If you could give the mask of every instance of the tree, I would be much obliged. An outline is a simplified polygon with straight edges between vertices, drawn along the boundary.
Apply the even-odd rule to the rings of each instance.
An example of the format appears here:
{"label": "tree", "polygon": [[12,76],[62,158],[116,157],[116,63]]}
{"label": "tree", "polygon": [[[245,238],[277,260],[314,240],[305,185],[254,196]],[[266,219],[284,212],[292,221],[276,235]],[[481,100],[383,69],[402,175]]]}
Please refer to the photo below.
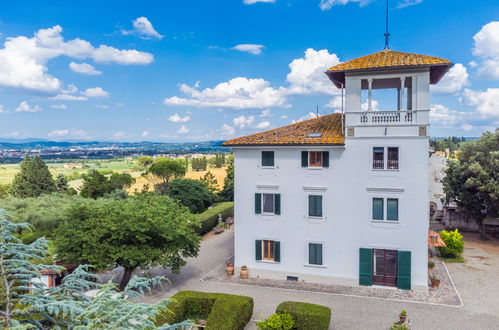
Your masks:
{"label": "tree", "polygon": [[98,269],[103,269],[114,265],[123,266],[124,274],[119,286],[120,290],[124,289],[129,281],[134,270],[138,267],[150,267],[158,265],[171,268],[172,272],[179,273],[180,269],[185,263],[185,258],[197,256],[199,249],[200,237],[196,234],[195,229],[200,226],[198,218],[167,196],[162,196],[151,193],[145,193],[132,196],[123,200],[109,200],[103,199],[96,205],[83,203],[72,206],[68,212],[70,218],[57,228],[55,238],[55,243],[59,257],[70,263],[86,263],[94,265]]}
{"label": "tree", "polygon": [[170,197],[179,201],[181,205],[188,207],[192,213],[201,213],[214,203],[216,196],[212,193],[204,181],[182,178],[178,178],[171,182],[169,188],[169,195]]}
{"label": "tree", "polygon": [[186,169],[184,166],[182,161],[178,160],[171,159],[166,157],[157,157],[154,161],[150,166],[146,173],[146,176],[161,194],[166,194],[167,192],[170,181],[174,179],[179,177],[183,177],[186,173]]}
{"label": "tree", "polygon": [[443,183],[447,201],[452,199],[456,201],[461,211],[475,220],[480,229],[480,236],[482,240],[487,239],[483,222],[488,217],[497,217],[499,213],[499,129],[494,133],[487,132],[483,134],[481,138],[475,141],[470,141],[463,144],[457,158],[449,161]]}
{"label": "tree", "polygon": [[215,192],[218,190],[218,183],[217,179],[215,175],[209,171],[204,175],[204,176],[200,178],[200,181],[204,182],[207,186],[210,192],[214,193]]}
{"label": "tree", "polygon": [[223,189],[220,193],[220,196],[226,201],[233,201],[234,199],[234,160],[233,156],[229,158],[228,162],[228,166],[226,170],[227,175],[226,176],[224,180],[224,185]]}
{"label": "tree", "polygon": [[64,174],[60,173],[56,178],[55,183],[57,193],[58,192],[59,192],[63,193],[68,192],[69,187],[68,185],[68,181]]}
{"label": "tree", "polygon": [[83,186],[81,190],[80,195],[87,198],[93,198],[102,197],[106,195],[111,194],[117,190],[123,190],[123,189],[131,186],[135,181],[130,174],[126,173],[117,173],[113,172],[109,178],[100,172],[96,170],[91,170],[86,174],[82,174],[83,182]]}
{"label": "tree", "polygon": [[53,193],[56,189],[55,184],[51,174],[47,166],[39,156],[37,156],[33,159],[28,154],[21,163],[19,172],[16,174],[12,183],[11,194],[18,197],[36,197],[45,193]]}
{"label": "tree", "polygon": [[0,199],[4,199],[5,198],[9,195],[11,187],[11,185],[9,184],[0,184]]}
{"label": "tree", "polygon": [[[4,284],[0,288],[0,328],[30,329],[35,328],[46,329],[50,328],[65,329],[168,329],[189,328],[189,322],[185,321],[175,325],[165,325],[158,328],[154,323],[155,319],[167,310],[168,300],[163,300],[155,304],[136,303],[131,301],[143,296],[144,291],[161,284],[162,277],[149,278],[133,277],[123,292],[117,293],[115,284],[110,281],[105,284],[97,283],[98,276],[89,272],[90,266],[80,265],[74,272],[63,279],[59,287],[47,288],[40,280],[42,270],[60,271],[61,267],[41,263],[47,253],[47,240],[41,238],[28,245],[22,243],[15,235],[19,230],[28,228],[28,224],[18,224],[10,222],[4,212],[0,212],[0,283]],[[86,296],[85,291],[95,288],[98,290],[95,300]]]}
{"label": "tree", "polygon": [[147,170],[148,167],[153,163],[153,159],[151,157],[147,156],[141,156],[137,158],[137,163],[142,170]]}

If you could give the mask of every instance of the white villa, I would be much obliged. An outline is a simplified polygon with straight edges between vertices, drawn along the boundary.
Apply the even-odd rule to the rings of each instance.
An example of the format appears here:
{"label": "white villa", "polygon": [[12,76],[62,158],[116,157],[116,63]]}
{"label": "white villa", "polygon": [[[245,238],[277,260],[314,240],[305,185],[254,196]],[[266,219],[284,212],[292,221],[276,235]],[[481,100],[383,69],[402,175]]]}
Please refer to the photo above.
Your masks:
{"label": "white villa", "polygon": [[[248,266],[251,277],[348,285],[380,285],[416,290],[428,290],[428,260],[429,192],[428,181],[430,84],[436,84],[453,64],[442,58],[386,50],[342,63],[327,70],[326,74],[335,86],[344,90],[344,113],[331,114],[263,132],[226,141],[223,146],[232,147],[235,155],[235,267]],[[395,109],[375,110],[373,94],[382,89],[390,89],[393,93]],[[363,101],[367,100],[367,110],[361,111]]]}

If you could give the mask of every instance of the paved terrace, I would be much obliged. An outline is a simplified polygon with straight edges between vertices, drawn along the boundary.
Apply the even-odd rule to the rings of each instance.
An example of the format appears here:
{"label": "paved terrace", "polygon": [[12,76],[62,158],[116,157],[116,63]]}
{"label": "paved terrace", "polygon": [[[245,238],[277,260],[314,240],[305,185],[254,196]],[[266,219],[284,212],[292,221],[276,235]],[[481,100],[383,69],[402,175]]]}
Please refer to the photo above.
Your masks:
{"label": "paved terrace", "polygon": [[[446,264],[449,272],[463,301],[463,305],[452,303],[446,305],[422,301],[408,301],[395,298],[369,297],[354,290],[350,293],[330,293],[326,292],[295,290],[277,287],[256,286],[244,284],[207,280],[233,253],[233,230],[217,235],[209,234],[204,237],[198,258],[191,258],[178,276],[160,267],[149,269],[148,274],[167,276],[171,281],[171,286],[165,286],[164,290],[157,290],[144,298],[144,302],[153,302],[170,296],[181,290],[194,290],[210,292],[219,292],[251,296],[255,302],[253,320],[246,329],[255,329],[255,320],[262,319],[273,313],[280,302],[288,300],[301,301],[326,305],[332,309],[331,329],[387,329],[398,317],[400,310],[406,309],[413,329],[493,329],[499,327],[499,281],[496,276],[499,272],[499,242],[493,240],[483,244],[473,235],[465,235],[466,246],[465,251],[466,264]],[[118,280],[122,270],[116,268],[113,272]],[[110,272],[102,277],[109,278]]]}

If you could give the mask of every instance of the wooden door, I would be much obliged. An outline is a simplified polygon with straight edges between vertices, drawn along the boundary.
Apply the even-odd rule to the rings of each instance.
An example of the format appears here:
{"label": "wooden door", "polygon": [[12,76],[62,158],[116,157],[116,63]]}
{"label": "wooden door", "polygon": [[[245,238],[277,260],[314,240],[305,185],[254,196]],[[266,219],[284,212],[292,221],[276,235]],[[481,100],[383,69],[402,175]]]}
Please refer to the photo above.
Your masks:
{"label": "wooden door", "polygon": [[397,286],[397,250],[374,249],[373,259],[373,284],[377,285],[392,286]]}

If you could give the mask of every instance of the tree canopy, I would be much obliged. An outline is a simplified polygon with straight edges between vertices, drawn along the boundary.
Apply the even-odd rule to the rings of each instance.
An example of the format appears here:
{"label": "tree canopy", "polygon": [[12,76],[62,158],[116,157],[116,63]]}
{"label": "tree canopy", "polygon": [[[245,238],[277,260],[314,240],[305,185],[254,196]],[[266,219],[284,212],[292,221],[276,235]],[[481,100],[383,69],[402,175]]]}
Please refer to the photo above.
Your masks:
{"label": "tree canopy", "polygon": [[226,201],[233,201],[234,199],[234,158],[232,155],[230,158],[229,156],[228,166],[226,170],[227,175],[226,176],[224,180],[224,185],[223,189],[220,193],[221,198]]}
{"label": "tree canopy", "polygon": [[199,226],[198,218],[167,196],[162,196],[151,193],[137,194],[123,200],[101,200],[98,205],[92,205],[88,203],[75,204],[68,210],[69,218],[56,229],[55,243],[59,257],[70,263],[89,263],[100,269],[113,265],[124,266],[125,273],[120,284],[120,289],[126,287],[132,273],[137,267],[148,267],[158,265],[171,268],[172,272],[178,273],[185,262],[185,258],[197,256],[199,248],[200,238],[194,230]]}
{"label": "tree canopy", "polygon": [[452,199],[456,201],[461,211],[468,215],[476,221],[480,228],[481,239],[486,239],[483,220],[488,217],[497,217],[499,213],[499,129],[494,133],[486,132],[480,139],[463,143],[457,159],[449,161],[445,176],[443,182],[447,200]]}
{"label": "tree canopy", "polygon": [[183,177],[186,173],[186,168],[181,160],[177,160],[164,157],[157,157],[149,167],[145,174],[148,179],[154,184],[156,190],[165,195],[167,192],[170,181],[176,178]]}
{"label": "tree canopy", "polygon": [[199,180],[188,179],[184,178],[178,178],[171,182],[168,190],[169,192],[169,196],[179,201],[181,205],[188,207],[192,213],[201,213],[214,203],[216,199],[216,195],[212,193],[206,183]]}
{"label": "tree canopy", "polygon": [[113,173],[108,177],[100,172],[96,170],[91,170],[86,174],[82,174],[83,182],[83,186],[80,192],[80,196],[88,198],[96,198],[105,196],[107,194],[113,193],[114,191],[123,189],[132,185],[136,181],[130,174],[126,173]]}
{"label": "tree canopy", "polygon": [[10,191],[11,194],[17,197],[36,197],[42,194],[56,191],[55,183],[47,166],[39,156],[37,156],[33,159],[28,155],[26,155],[24,160],[20,164],[20,170],[14,177]]}

